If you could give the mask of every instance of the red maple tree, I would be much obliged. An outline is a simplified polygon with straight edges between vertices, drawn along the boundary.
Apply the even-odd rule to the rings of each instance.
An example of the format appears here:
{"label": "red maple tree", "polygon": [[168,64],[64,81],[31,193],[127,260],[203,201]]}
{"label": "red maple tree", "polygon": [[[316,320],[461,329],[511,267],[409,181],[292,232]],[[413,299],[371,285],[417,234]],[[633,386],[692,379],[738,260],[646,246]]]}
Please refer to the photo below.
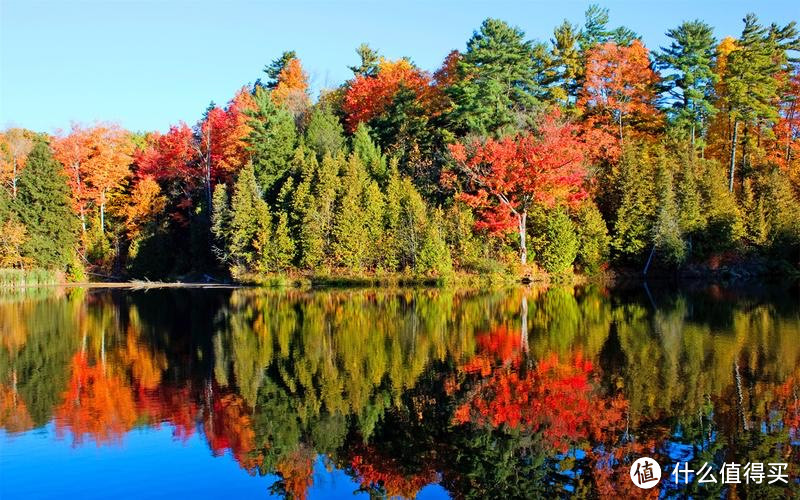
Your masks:
{"label": "red maple tree", "polygon": [[583,142],[577,137],[576,129],[572,124],[562,122],[559,111],[552,111],[541,118],[536,135],[531,133],[497,140],[489,139],[484,142],[475,141],[470,144],[458,143],[450,146],[451,155],[466,176],[471,191],[462,194],[461,198],[479,211],[481,217],[475,226],[479,229],[487,229],[493,235],[503,235],[513,228],[517,230],[520,238],[520,257],[523,264],[527,263],[527,249],[526,240],[528,211],[536,204],[548,207],[564,204],[572,205],[586,197],[583,185],[586,174],[584,167]]}

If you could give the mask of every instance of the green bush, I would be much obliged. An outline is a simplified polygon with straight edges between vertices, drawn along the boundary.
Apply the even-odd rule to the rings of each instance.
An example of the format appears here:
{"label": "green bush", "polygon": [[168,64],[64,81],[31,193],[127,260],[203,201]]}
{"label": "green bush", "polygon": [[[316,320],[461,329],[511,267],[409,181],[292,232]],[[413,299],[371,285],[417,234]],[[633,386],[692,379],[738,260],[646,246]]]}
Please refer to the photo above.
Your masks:
{"label": "green bush", "polygon": [[577,256],[579,243],[574,226],[566,212],[562,209],[558,209],[551,212],[548,216],[546,230],[546,240],[543,251],[540,257],[540,263],[545,270],[555,274],[564,272],[570,269]]}

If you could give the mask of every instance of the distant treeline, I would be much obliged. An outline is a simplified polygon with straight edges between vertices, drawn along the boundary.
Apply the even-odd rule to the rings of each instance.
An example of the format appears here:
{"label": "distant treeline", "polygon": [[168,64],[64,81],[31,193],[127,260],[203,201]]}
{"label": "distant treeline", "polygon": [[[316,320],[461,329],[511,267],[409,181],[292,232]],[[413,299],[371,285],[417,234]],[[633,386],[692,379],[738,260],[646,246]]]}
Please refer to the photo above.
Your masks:
{"label": "distant treeline", "polygon": [[454,273],[598,272],[610,265],[641,269],[646,262],[669,272],[758,257],[764,261],[798,266],[800,259],[800,72],[798,62],[800,39],[794,23],[764,25],[753,15],[746,15],[741,37],[717,40],[710,25],[692,20],[666,32],[671,45],[650,52],[631,28],[609,26],[607,9],[591,6],[581,27],[567,21],[555,28],[549,42],[529,41],[521,30],[497,19],[486,19],[461,51],[452,51],[434,74],[416,67],[410,59],[388,60],[364,43],[358,49],[352,78],[337,88],[323,90],[313,103],[300,59],[290,50],[266,67],[264,78],[242,88],[225,107],[211,104],[194,127],[181,122],[165,132],[131,133],[113,124],[75,125],[70,131],[51,136],[14,128],[1,134],[0,267],[62,271],[79,280],[87,270],[103,276],[159,279],[202,273],[239,278],[285,273],[369,275],[399,273],[433,279]]}

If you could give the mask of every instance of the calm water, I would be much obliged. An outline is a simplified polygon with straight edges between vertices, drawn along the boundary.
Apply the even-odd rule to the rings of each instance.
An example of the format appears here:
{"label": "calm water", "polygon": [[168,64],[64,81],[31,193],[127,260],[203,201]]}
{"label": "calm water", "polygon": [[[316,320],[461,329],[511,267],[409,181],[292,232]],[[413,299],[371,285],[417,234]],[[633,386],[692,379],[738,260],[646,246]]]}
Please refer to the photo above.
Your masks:
{"label": "calm water", "polygon": [[[642,497],[628,476],[631,462],[642,455],[657,459],[665,472],[651,496],[797,496],[800,407],[800,297],[796,285],[764,289],[732,290],[714,287],[681,292],[639,288],[622,293],[596,288],[519,289],[485,292],[429,289],[305,291],[166,289],[157,290],[47,289],[0,293],[0,498],[288,497],[333,498],[400,496],[424,498],[469,497]],[[675,484],[671,472],[676,462],[687,461],[694,470],[708,463],[788,462],[789,485]]]}

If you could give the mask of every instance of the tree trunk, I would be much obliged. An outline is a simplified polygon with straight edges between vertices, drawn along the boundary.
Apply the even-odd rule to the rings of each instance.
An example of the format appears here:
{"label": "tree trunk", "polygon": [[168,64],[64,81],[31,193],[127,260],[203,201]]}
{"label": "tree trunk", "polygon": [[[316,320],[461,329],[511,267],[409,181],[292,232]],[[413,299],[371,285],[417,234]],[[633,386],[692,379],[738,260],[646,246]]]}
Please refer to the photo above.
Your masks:
{"label": "tree trunk", "polygon": [[523,294],[521,304],[521,333],[520,331],[521,338],[521,346],[522,352],[527,353],[529,348],[528,339],[528,326],[527,322],[528,312],[528,307],[527,298],[523,291]]}
{"label": "tree trunk", "polygon": [[527,211],[522,211],[518,216],[519,231],[520,241],[520,248],[521,262],[524,266],[527,262],[527,255],[526,232],[526,227]]}
{"label": "tree trunk", "polygon": [[734,120],[734,125],[731,148],[730,166],[729,175],[729,192],[733,192],[734,182],[735,165],[737,136],[738,134],[738,120]]}
{"label": "tree trunk", "polygon": [[101,196],[100,213],[100,222],[101,234],[104,234],[104,230],[105,208],[105,199],[104,192]]}
{"label": "tree trunk", "polygon": [[16,198],[17,190],[17,162],[16,155],[13,159],[13,163],[12,186],[12,194],[13,198]]}

